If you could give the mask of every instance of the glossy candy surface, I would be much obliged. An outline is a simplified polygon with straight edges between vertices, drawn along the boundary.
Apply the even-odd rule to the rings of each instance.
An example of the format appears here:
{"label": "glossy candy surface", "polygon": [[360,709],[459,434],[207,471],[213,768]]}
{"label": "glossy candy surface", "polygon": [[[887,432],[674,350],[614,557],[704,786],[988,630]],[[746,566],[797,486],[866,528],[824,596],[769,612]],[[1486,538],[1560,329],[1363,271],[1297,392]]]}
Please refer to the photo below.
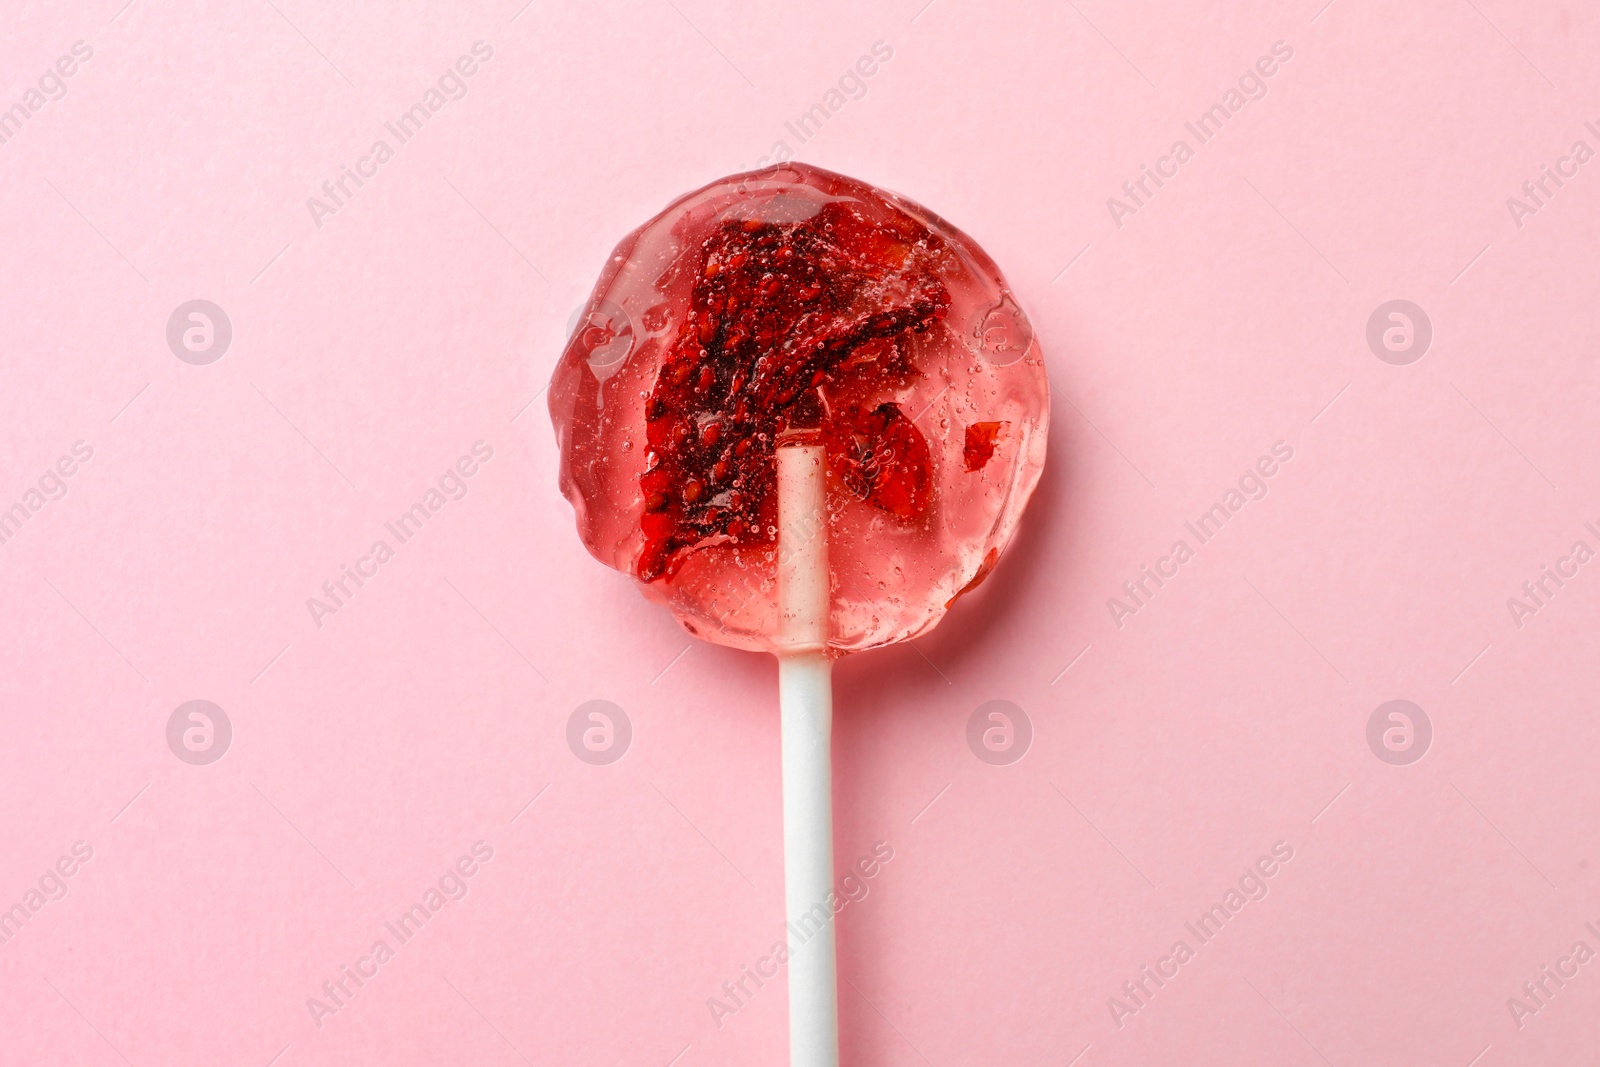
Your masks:
{"label": "glossy candy surface", "polygon": [[596,558],[633,576],[647,596],[669,607],[692,634],[730,646],[771,651],[776,622],[776,449],[784,439],[821,440],[827,453],[828,539],[831,587],[830,648],[855,651],[913,637],[934,625],[956,597],[987,575],[1007,543],[1043,467],[1048,416],[1048,385],[1039,345],[996,266],[967,236],[913,202],[828,171],[791,163],[722,180],[680,199],[623,241],[611,257],[554,373],[549,402],[561,451],[560,486],[576,510],[581,537]]}

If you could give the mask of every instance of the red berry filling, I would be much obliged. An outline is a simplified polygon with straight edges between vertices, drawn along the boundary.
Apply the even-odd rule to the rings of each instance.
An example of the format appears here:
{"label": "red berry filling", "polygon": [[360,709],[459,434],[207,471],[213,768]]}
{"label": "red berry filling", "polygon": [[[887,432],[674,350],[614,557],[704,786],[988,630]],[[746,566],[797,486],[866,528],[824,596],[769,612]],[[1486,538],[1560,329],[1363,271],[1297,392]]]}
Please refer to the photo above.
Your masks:
{"label": "red berry filling", "polygon": [[824,424],[824,446],[830,468],[856,497],[904,519],[914,519],[926,510],[930,493],[931,461],[928,443],[912,421],[893,403],[884,403],[869,412],[853,405],[837,413]]}
{"label": "red berry filling", "polygon": [[942,246],[938,238],[903,214],[874,220],[850,203],[832,200],[803,222],[723,221],[701,244],[685,323],[663,362],[646,403],[647,470],[642,476],[644,548],[635,569],[644,582],[672,575],[691,551],[712,543],[762,544],[771,542],[776,521],[774,452],[780,435],[791,429],[821,429],[831,468],[856,496],[905,520],[922,514],[930,500],[931,466],[928,444],[912,422],[893,403],[867,404],[914,376],[909,335],[925,331],[947,315],[951,296],[930,265]]}
{"label": "red berry filling", "polygon": [[974,423],[966,428],[963,452],[964,469],[970,473],[983,469],[993,456],[999,436],[1008,423],[1004,421]]}

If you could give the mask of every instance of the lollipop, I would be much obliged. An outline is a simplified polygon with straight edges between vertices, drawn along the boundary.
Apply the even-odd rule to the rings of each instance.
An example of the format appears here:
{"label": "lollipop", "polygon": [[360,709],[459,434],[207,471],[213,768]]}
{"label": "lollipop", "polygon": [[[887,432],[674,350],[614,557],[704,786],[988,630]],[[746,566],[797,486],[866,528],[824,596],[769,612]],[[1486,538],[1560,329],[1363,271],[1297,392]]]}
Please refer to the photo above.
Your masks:
{"label": "lollipop", "polygon": [[[618,244],[556,369],[548,400],[561,452],[560,482],[590,553],[633,578],[645,596],[667,607],[691,634],[715,643],[774,653],[778,659],[783,766],[786,908],[791,923],[810,924],[832,889],[830,732],[832,657],[912,638],[936,625],[955,600],[987,576],[1010,539],[1044,464],[1049,390],[1041,352],[999,269],[965,234],[915,203],[841,175],[792,163],[721,180],[680,199]],[[837,1017],[831,909],[824,929],[793,950],[789,961],[791,1062],[796,1067],[837,1064]]]}

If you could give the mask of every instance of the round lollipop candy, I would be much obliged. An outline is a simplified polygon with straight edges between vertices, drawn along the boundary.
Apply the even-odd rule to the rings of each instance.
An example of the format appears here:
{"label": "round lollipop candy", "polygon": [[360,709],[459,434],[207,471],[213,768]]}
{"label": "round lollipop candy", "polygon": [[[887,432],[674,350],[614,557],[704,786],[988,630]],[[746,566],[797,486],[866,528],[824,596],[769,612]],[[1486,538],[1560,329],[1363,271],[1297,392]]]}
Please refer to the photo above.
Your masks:
{"label": "round lollipop candy", "polygon": [[[618,244],[556,369],[548,399],[561,451],[560,482],[590,553],[634,578],[644,595],[668,607],[691,634],[716,643],[774,653],[779,663],[787,915],[804,930],[832,888],[831,773],[831,657],[912,638],[936,625],[955,600],[987,576],[1010,539],[1044,465],[1049,387],[1039,345],[998,268],[971,239],[924,207],[861,182],[800,163],[725,178],[678,200]],[[837,1014],[831,910],[826,928],[790,950],[791,1063],[797,1067],[837,1064]]]}

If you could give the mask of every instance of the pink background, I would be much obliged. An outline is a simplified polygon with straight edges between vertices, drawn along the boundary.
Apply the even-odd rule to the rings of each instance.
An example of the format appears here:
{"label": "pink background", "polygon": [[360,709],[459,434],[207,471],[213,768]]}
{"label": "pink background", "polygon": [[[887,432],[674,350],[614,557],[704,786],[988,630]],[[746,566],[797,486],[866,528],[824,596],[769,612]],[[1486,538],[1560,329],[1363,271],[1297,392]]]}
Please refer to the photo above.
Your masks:
{"label": "pink background", "polygon": [[[1050,463],[1017,543],[990,582],[925,640],[843,662],[837,672],[837,856],[842,867],[885,841],[895,854],[839,919],[843,1043],[847,1064],[1547,1064],[1580,1062],[1600,1038],[1600,961],[1517,1022],[1506,1002],[1600,925],[1595,718],[1600,568],[1592,561],[1519,627],[1506,602],[1600,523],[1594,303],[1600,163],[1590,162],[1519,226],[1505,202],[1600,124],[1599,22],[1583,6],[1486,0],[1181,3],[766,5],[670,0],[595,8],[550,0],[417,4],[106,2],[11,4],[0,44],[0,106],[11,107],[79,40],[93,52],[0,148],[1,508],[20,502],[79,440],[94,454],[1,548],[0,909],[20,902],[79,840],[94,854],[0,949],[0,1060],[49,1064],[782,1063],[787,1045],[781,977],[717,1023],[707,1003],[776,939],[782,903],[773,663],[694,642],[578,545],[540,395],[569,324],[615,241],[679,193],[787,150],[918,199],[974,235],[1004,268],[1044,343],[1056,392]],[[347,605],[316,627],[305,603],[481,439],[494,457]],[[1266,87],[1119,229],[1106,204],[1280,40],[1293,50]],[[1107,604],[1279,440],[1294,458],[1136,614],[1115,623]],[[305,206],[480,39],[494,50],[466,87],[320,227]],[[494,857],[320,1028],[307,1005],[480,840]],[[1279,841],[1294,858],[1120,1027],[1109,1005]],[[993,767],[967,748],[968,716],[993,698],[1020,704],[1035,730],[1024,759]],[[633,744],[609,767],[580,762],[564,740],[568,715],[593,698],[625,708]],[[214,700],[234,726],[224,758],[194,767],[168,750],[168,717],[189,699]],[[1367,746],[1368,717],[1396,697],[1424,708],[1435,733],[1424,759],[1395,767]],[[1380,362],[1364,336],[1375,307],[1413,300],[1432,321],[1432,346],[1409,366]],[[179,361],[165,339],[168,316],[194,298],[225,309],[233,341],[209,366]],[[806,144],[786,129],[880,40],[894,53]]]}

